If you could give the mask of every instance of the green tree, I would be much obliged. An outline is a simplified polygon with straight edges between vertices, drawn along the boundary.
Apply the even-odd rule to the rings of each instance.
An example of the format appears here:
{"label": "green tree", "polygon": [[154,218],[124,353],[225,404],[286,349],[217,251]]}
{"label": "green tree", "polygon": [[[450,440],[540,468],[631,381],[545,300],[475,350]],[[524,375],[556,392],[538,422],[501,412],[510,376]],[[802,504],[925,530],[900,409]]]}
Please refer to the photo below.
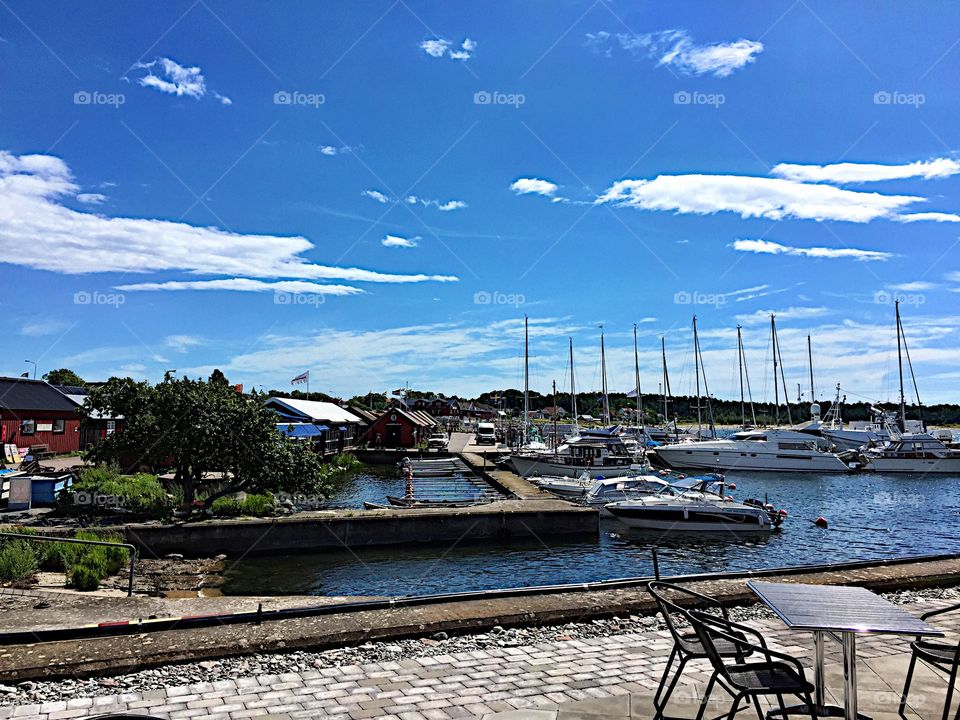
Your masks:
{"label": "green tree", "polygon": [[294,492],[327,494],[330,488],[319,459],[309,448],[284,436],[276,427],[277,416],[263,405],[264,397],[257,393],[243,395],[224,382],[221,374],[207,381],[184,378],[169,378],[156,385],[125,379],[113,378],[90,393],[83,407],[87,413],[97,411],[109,417],[123,417],[122,427],[96,444],[87,454],[87,459],[99,463],[116,463],[129,470],[145,466],[155,473],[173,472],[175,483],[181,487],[185,504],[192,504],[199,499],[207,507],[218,498],[234,492]]}
{"label": "green tree", "polygon": [[49,383],[55,385],[61,385],[84,386],[85,382],[78,374],[71,370],[66,368],[52,370],[44,374],[42,378]]}

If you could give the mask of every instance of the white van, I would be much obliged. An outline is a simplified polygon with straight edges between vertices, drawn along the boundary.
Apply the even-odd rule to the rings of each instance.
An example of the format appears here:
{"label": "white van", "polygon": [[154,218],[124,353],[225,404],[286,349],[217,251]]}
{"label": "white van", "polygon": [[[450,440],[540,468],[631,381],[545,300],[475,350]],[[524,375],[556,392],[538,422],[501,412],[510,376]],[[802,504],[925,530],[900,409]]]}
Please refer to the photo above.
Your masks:
{"label": "white van", "polygon": [[496,445],[496,431],[494,423],[490,422],[480,422],[477,427],[476,440],[475,439],[477,445],[487,444]]}

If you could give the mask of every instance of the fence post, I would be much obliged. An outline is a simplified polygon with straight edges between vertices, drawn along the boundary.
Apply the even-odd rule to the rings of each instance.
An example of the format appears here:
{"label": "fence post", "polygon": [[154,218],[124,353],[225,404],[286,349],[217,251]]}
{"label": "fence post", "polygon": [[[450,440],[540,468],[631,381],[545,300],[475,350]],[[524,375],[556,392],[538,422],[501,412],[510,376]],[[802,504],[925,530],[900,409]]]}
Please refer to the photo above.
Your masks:
{"label": "fence post", "polygon": [[656,546],[652,546],[651,551],[652,559],[655,579],[659,581],[660,579],[659,561],[658,554],[658,550]]}

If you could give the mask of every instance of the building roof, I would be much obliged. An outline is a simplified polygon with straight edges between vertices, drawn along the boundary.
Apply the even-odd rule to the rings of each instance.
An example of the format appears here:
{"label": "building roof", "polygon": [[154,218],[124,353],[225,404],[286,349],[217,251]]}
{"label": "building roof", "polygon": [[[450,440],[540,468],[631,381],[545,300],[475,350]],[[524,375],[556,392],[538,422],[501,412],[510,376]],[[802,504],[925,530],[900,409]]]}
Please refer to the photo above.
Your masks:
{"label": "building roof", "polygon": [[34,380],[23,378],[16,378],[0,377],[0,408],[16,411],[45,411],[72,412],[76,410],[77,405],[54,387],[42,380]]}
{"label": "building roof", "polygon": [[312,421],[324,421],[332,423],[352,423],[357,424],[362,422],[360,418],[348,410],[330,402],[314,401],[275,396],[267,399],[266,404],[284,410],[289,414],[301,416]]}
{"label": "building roof", "polygon": [[381,414],[379,420],[392,413],[396,413],[405,418],[414,424],[420,427],[434,427],[436,423],[431,416],[421,411],[415,411],[398,407],[390,407]]}
{"label": "building roof", "polygon": [[319,426],[309,423],[278,423],[276,428],[289,437],[295,438],[308,437],[316,437],[321,435],[323,431],[329,429],[324,426]]}
{"label": "building roof", "polygon": [[350,411],[368,423],[375,422],[378,416],[377,414],[359,406],[349,406]]}

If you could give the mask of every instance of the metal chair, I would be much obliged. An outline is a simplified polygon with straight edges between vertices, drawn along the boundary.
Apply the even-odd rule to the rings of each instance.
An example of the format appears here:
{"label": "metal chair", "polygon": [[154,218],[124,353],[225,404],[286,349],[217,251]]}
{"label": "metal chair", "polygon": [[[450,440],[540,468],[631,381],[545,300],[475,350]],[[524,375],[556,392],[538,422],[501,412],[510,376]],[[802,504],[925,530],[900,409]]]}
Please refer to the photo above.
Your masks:
{"label": "metal chair", "polygon": [[[700,605],[704,605],[720,613],[723,618],[727,618],[727,610],[714,598],[680,586],[658,581],[650,581],[646,587],[656,603],[675,642],[653,701],[656,712],[655,718],[662,718],[664,709],[683,672],[686,665],[690,660],[708,659],[708,655],[704,649],[696,632],[682,632],[676,623],[676,617],[682,618],[688,623],[693,624],[689,612],[665,597],[664,590],[683,595]],[[725,657],[736,657],[742,655],[735,644],[721,640],[717,640],[718,651]],[[664,688],[676,657],[680,659],[674,676],[664,692]]]}
{"label": "metal chair", "polygon": [[[752,703],[760,720],[766,720],[758,700],[762,696],[776,696],[780,710],[771,710],[767,717],[781,714],[786,718],[787,712],[784,702],[784,695],[794,695],[804,703],[811,718],[818,720],[817,709],[811,697],[815,687],[806,678],[803,667],[795,657],[768,648],[762,634],[752,628],[706,613],[693,611],[690,615],[703,647],[714,669],[703,696],[697,718],[702,720],[713,686],[717,684],[733,697],[733,703],[726,717],[732,720],[741,709],[740,702],[746,698]],[[727,664],[721,650],[721,642],[735,646],[739,652],[733,664]],[[747,661],[748,654],[758,656],[755,660]],[[756,643],[746,640],[747,635],[757,639]]]}
{"label": "metal chair", "polygon": [[[904,712],[916,664],[918,659],[933,667],[949,674],[947,692],[942,715],[942,720],[947,720],[960,667],[960,642],[953,644],[924,639],[918,639],[911,644],[912,653],[899,708],[899,716],[905,718]],[[928,612],[920,617],[925,622],[930,618],[960,610],[960,604]],[[954,718],[960,720],[960,706]]]}

